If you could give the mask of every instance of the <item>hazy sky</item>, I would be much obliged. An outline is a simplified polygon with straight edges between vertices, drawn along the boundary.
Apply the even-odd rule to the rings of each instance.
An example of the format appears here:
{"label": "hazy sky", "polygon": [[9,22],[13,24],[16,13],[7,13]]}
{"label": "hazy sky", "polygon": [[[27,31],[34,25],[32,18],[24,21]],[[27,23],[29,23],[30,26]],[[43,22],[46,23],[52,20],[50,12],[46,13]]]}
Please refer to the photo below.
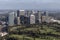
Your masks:
{"label": "hazy sky", "polygon": [[60,9],[60,0],[0,0],[0,9],[46,9],[46,10],[50,9],[55,10],[56,9]]}

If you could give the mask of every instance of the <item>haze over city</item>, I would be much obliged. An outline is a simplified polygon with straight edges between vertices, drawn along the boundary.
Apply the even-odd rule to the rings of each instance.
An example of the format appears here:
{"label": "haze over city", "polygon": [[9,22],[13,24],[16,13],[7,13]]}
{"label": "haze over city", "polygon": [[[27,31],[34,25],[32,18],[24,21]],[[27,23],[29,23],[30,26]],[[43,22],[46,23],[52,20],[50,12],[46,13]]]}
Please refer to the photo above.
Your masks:
{"label": "haze over city", "polygon": [[34,9],[47,10],[60,10],[60,0],[0,0],[0,9]]}

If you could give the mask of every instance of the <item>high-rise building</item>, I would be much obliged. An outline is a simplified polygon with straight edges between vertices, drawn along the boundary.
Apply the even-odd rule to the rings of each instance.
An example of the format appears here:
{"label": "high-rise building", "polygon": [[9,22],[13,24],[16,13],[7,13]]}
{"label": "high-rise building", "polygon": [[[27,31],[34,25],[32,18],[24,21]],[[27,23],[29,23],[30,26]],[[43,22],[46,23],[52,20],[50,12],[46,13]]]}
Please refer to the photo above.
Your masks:
{"label": "high-rise building", "polygon": [[25,12],[25,16],[28,17],[32,14],[32,11],[30,10],[26,10]]}
{"label": "high-rise building", "polygon": [[20,12],[20,18],[21,24],[24,24],[24,20],[25,10],[19,10]]}
{"label": "high-rise building", "polygon": [[20,15],[20,11],[18,9],[17,11],[17,17],[21,16]]}
{"label": "high-rise building", "polygon": [[14,26],[14,12],[10,12],[12,13],[9,13],[9,19],[8,26]]}
{"label": "high-rise building", "polygon": [[15,11],[14,13],[15,19],[17,16],[17,11]]}
{"label": "high-rise building", "polygon": [[20,17],[21,24],[24,24],[24,16],[22,14]]}
{"label": "high-rise building", "polygon": [[35,21],[37,25],[38,23],[38,14],[35,10],[33,13],[35,16]]}
{"label": "high-rise building", "polygon": [[41,22],[41,15],[42,17],[41,13],[42,15],[41,11],[37,11],[38,16],[38,20],[40,24]]}
{"label": "high-rise building", "polygon": [[24,15],[21,15],[21,20],[23,24],[26,24],[24,25],[30,24],[30,19],[31,11],[29,10],[25,10]]}
{"label": "high-rise building", "polygon": [[17,10],[17,25],[20,25],[20,12],[21,11]]}
{"label": "high-rise building", "polygon": [[20,15],[24,15],[25,17],[25,10],[20,10]]}
{"label": "high-rise building", "polygon": [[31,14],[30,17],[30,24],[35,24],[35,15]]}
{"label": "high-rise building", "polygon": [[20,17],[17,17],[17,24],[20,25]]}
{"label": "high-rise building", "polygon": [[50,21],[48,19],[48,11],[46,11],[46,22]]}
{"label": "high-rise building", "polygon": [[14,20],[14,24],[17,25],[18,21],[17,20],[17,15],[18,17],[17,12],[18,11],[14,11],[14,18],[15,16]]}
{"label": "high-rise building", "polygon": [[44,22],[48,22],[49,21],[48,18],[48,11],[45,11],[42,17],[42,21]]}

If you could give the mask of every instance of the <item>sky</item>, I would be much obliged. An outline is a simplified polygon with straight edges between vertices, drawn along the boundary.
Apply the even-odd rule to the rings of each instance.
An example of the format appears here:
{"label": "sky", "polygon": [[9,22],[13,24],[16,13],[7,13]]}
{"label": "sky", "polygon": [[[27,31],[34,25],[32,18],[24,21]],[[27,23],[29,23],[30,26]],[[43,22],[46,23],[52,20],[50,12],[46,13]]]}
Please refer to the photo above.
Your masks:
{"label": "sky", "polygon": [[0,9],[35,9],[48,10],[60,10],[60,0],[0,0]]}

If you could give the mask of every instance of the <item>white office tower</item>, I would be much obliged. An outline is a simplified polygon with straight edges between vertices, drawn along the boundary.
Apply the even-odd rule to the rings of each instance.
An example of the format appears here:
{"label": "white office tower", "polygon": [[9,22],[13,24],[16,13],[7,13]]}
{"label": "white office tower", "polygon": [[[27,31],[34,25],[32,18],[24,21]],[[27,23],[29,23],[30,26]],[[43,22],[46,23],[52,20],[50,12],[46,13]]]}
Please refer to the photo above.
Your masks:
{"label": "white office tower", "polygon": [[10,26],[14,26],[14,12],[10,12],[12,13],[9,13],[9,23],[8,21],[9,25]]}
{"label": "white office tower", "polygon": [[35,15],[31,14],[30,17],[30,24],[35,24]]}
{"label": "white office tower", "polygon": [[20,15],[24,15],[23,16],[25,15],[25,10],[20,10]]}

